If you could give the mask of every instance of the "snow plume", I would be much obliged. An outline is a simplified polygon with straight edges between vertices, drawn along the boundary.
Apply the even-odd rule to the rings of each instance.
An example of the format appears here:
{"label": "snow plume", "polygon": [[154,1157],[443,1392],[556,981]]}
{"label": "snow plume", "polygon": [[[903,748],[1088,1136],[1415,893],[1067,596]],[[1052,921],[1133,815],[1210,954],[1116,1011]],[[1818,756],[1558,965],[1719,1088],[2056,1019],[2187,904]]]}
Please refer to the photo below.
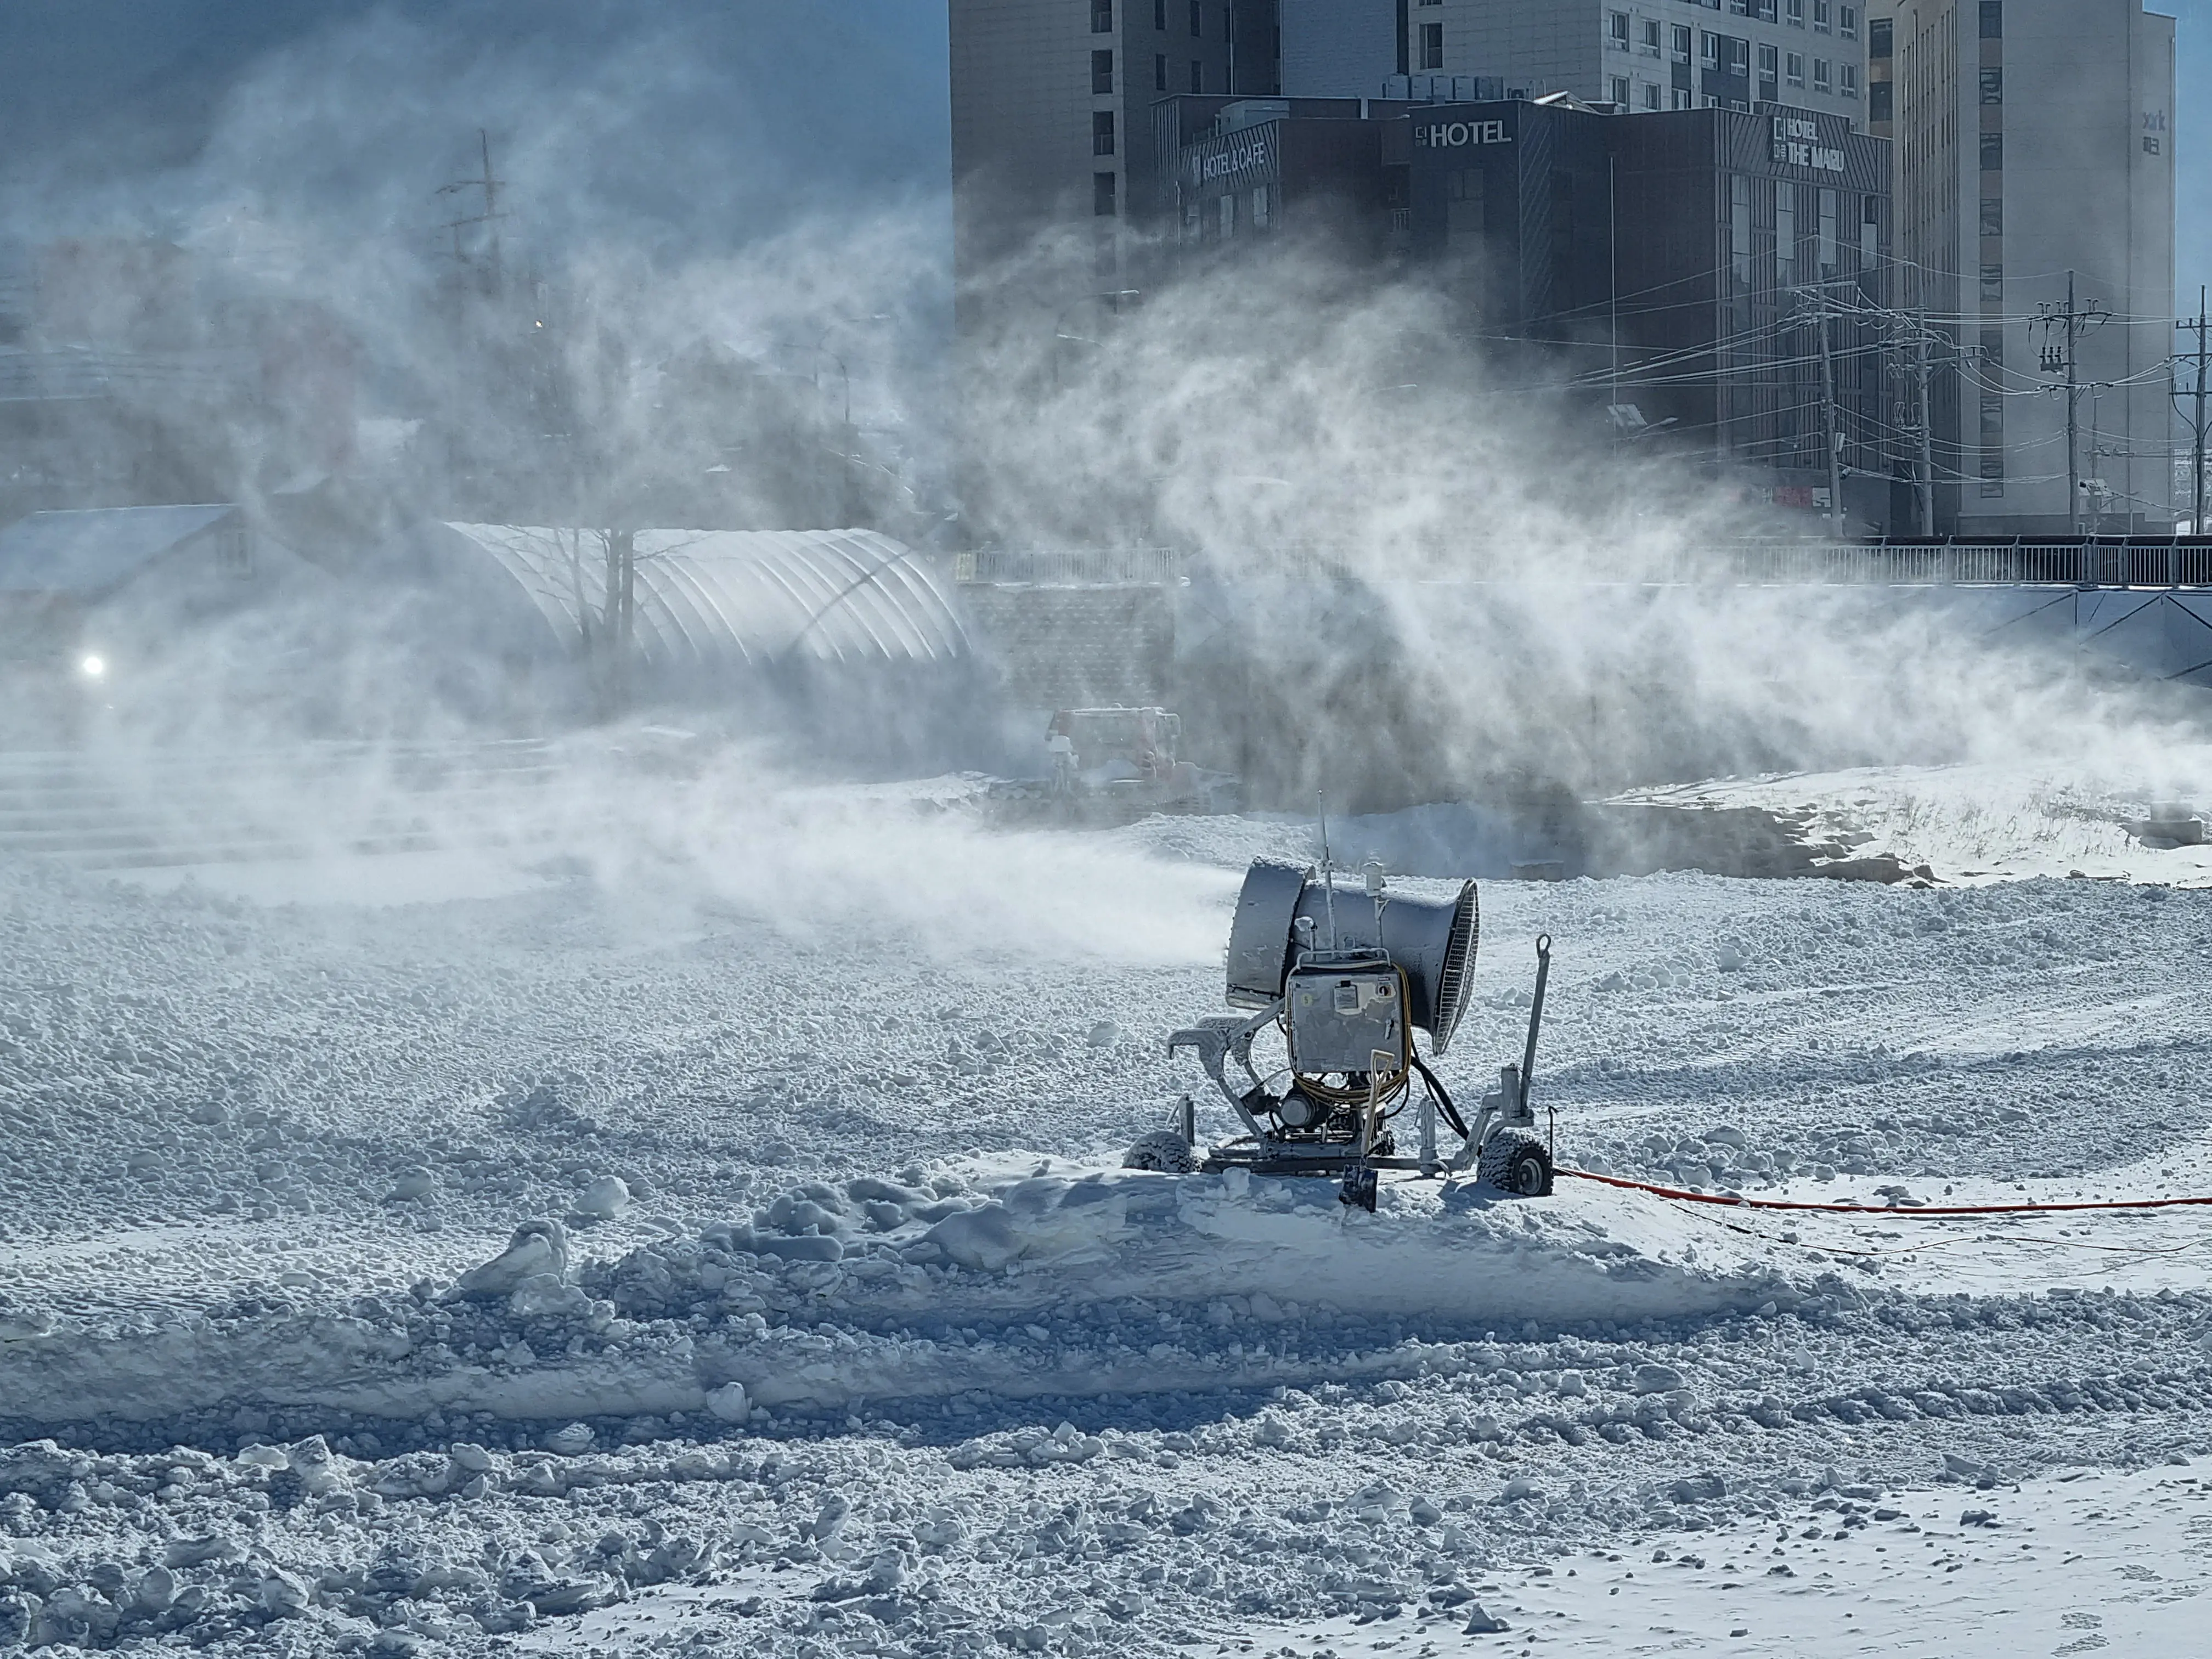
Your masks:
{"label": "snow plume", "polygon": [[1650,780],[1847,764],[2042,759],[2062,765],[2124,749],[2150,762],[2196,728],[2184,698],[2085,677],[2080,659],[2038,638],[2010,651],[1982,638],[1989,622],[1926,591],[1745,585],[1724,556],[1728,543],[1774,531],[1738,500],[1755,473],[1611,441],[1601,383],[1566,389],[1568,369],[1471,335],[1468,315],[1436,289],[1320,245],[1224,259],[1158,293],[1059,309],[1002,295],[1053,291],[1035,270],[1012,266],[963,301],[1000,321],[989,346],[963,367],[977,453],[975,505],[1013,548],[1103,542],[1186,549],[1196,574],[1178,604],[1188,722],[1234,733],[1235,760],[1259,799],[1299,806],[1322,785],[1345,803],[1385,807],[1542,783],[1587,793]]}
{"label": "snow plume", "polygon": [[[1711,549],[1749,529],[1728,483],[1682,458],[1608,441],[1595,388],[1563,393],[1559,362],[1504,348],[1446,293],[1318,241],[1218,263],[1103,301],[1091,239],[1014,252],[956,300],[977,328],[950,374],[939,34],[923,45],[899,7],[864,25],[815,5],[659,8],[642,21],[587,6],[364,9],[262,59],[232,83],[188,155],[157,174],[99,184],[26,162],[5,185],[18,235],[166,238],[201,272],[196,340],[216,347],[283,343],[266,417],[239,417],[206,468],[207,492],[240,497],[312,556],[352,573],[343,611],[280,639],[207,627],[175,647],[169,674],[111,678],[124,737],[219,745],[296,734],[421,738],[560,727],[603,710],[513,683],[498,642],[478,638],[441,662],[380,647],[416,629],[422,609],[352,557],[426,517],[576,525],[821,526],[863,519],[917,544],[1173,547],[1193,557],[1194,581],[1174,593],[1180,655],[1170,688],[1200,757],[1244,774],[1255,804],[1387,806],[1535,785],[1579,793],[1720,772],[1892,762],[2112,755],[2117,732],[2172,750],[2162,710],[2137,694],[2081,684],[2070,663],[1989,656],[1923,610],[1812,590],[1692,584]],[[994,746],[1003,716],[978,697],[948,748]],[[758,730],[781,719],[770,704],[738,699],[704,724]],[[479,219],[477,127],[488,131],[501,219]],[[317,665],[313,695],[284,678],[288,661]],[[879,725],[898,727],[910,708],[882,692]]]}

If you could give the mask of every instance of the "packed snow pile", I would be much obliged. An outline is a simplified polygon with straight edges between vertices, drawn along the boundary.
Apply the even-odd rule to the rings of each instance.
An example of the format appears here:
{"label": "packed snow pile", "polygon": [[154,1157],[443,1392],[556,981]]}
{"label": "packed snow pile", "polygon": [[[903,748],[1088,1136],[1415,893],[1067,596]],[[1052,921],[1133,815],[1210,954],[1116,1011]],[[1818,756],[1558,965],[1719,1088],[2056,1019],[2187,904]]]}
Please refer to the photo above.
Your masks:
{"label": "packed snow pile", "polygon": [[[1660,1206],[1589,1188],[1556,1206],[1518,1206],[1472,1187],[1393,1182],[1374,1217],[1340,1205],[1333,1182],[1226,1176],[1178,1178],[1115,1170],[1048,1175],[975,1186],[951,1175],[914,1186],[874,1177],[799,1185],[744,1219],[646,1244],[611,1260],[578,1260],[560,1220],[524,1224],[499,1254],[439,1289],[426,1281],[404,1297],[276,1310],[234,1303],[155,1330],[102,1328],[50,1318],[0,1346],[4,1418],[25,1431],[105,1419],[170,1424],[244,1402],[346,1410],[389,1420],[478,1411],[511,1420],[695,1413],[733,1398],[811,1413],[977,1392],[1013,1398],[1264,1387],[1335,1376],[1343,1329],[1365,1330],[1377,1316],[1418,1316],[1431,1334],[1530,1324],[1600,1329],[1644,1320],[1798,1304],[1804,1291],[1752,1251],[1699,1255],[1686,1230]],[[972,1323],[991,1328],[990,1339],[945,1336]]]}

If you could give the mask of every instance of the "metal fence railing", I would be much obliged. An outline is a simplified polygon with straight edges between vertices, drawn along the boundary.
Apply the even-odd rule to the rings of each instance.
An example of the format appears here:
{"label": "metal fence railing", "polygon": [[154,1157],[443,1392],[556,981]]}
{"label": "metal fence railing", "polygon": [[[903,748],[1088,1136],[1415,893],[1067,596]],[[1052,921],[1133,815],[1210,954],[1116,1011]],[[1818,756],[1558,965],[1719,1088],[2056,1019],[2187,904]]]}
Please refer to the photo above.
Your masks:
{"label": "metal fence railing", "polygon": [[1872,544],[1740,544],[1686,556],[1682,563],[1749,581],[1928,585],[2031,585],[2171,587],[2212,586],[2212,537],[2211,538],[2033,539]]}
{"label": "metal fence railing", "polygon": [[[1618,568],[1587,559],[1569,568],[1549,568],[1527,548],[1469,550],[1464,560],[1433,556],[1417,566],[1420,574],[1435,580],[1564,579],[1670,584],[1977,585],[2212,588],[2212,537],[2030,538],[1868,544],[1791,542],[1745,542],[1692,545],[1655,557],[1644,552],[1625,556]],[[1226,577],[1323,580],[1412,574],[1415,568],[1402,562],[1364,558],[1348,550],[1301,544],[1272,548],[1231,566],[1213,567],[1182,550],[1167,547],[986,550],[957,555],[955,577],[964,583],[1066,586],[1164,584],[1206,568]]]}
{"label": "metal fence railing", "polygon": [[1177,580],[1183,573],[1188,560],[1179,550],[1158,546],[1049,550],[987,550],[956,555],[955,580],[965,583],[1058,586],[1154,585]]}

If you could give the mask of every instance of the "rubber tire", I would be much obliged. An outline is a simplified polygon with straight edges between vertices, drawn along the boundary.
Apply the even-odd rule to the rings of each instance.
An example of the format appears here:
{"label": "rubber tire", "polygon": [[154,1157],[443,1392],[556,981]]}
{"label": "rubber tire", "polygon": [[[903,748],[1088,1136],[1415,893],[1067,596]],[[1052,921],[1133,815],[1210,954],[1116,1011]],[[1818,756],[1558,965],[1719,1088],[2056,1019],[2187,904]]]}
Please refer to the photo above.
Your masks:
{"label": "rubber tire", "polygon": [[1542,1140],[1533,1135],[1510,1132],[1493,1135],[1483,1146],[1480,1164],[1480,1177],[1488,1186],[1515,1197],[1550,1196],[1554,1187],[1552,1162]]}
{"label": "rubber tire", "polygon": [[1176,1174],[1191,1174],[1200,1168],[1200,1161],[1192,1144],[1174,1130],[1160,1130],[1143,1135],[1128,1148],[1122,1163],[1126,1169]]}

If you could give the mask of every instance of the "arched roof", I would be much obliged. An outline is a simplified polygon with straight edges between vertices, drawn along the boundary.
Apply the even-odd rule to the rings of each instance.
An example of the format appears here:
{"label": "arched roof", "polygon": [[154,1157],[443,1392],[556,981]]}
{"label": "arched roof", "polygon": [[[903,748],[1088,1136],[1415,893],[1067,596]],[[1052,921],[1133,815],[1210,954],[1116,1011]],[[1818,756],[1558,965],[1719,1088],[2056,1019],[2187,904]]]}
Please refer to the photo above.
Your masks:
{"label": "arched roof", "polygon": [[[969,655],[969,643],[945,582],[902,543],[869,530],[727,532],[654,529],[634,532],[637,649],[644,665],[663,668],[709,667],[728,662],[762,666],[787,660],[943,662]],[[520,589],[563,645],[576,646],[603,605],[606,577],[605,532],[452,522],[445,527],[484,553]]]}

